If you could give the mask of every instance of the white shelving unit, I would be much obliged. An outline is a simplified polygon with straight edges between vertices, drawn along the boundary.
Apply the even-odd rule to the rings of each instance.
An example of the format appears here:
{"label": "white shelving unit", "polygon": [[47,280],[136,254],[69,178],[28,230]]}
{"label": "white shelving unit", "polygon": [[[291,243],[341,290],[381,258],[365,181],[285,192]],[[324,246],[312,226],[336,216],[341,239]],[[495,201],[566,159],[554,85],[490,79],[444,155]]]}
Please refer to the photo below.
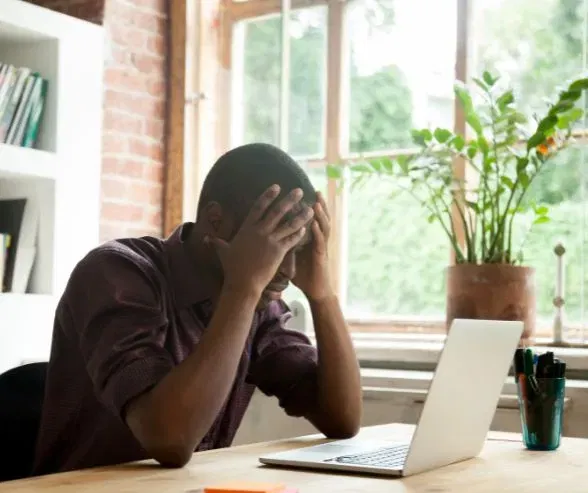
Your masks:
{"label": "white shelving unit", "polygon": [[103,84],[103,31],[101,27],[18,0],[0,0],[0,62],[31,68],[48,80],[47,98],[36,150],[0,144],[0,199],[24,197],[39,210],[39,223],[36,258],[27,294],[0,293],[0,372],[29,360],[48,360],[55,307],[73,267],[99,240],[99,210]]}

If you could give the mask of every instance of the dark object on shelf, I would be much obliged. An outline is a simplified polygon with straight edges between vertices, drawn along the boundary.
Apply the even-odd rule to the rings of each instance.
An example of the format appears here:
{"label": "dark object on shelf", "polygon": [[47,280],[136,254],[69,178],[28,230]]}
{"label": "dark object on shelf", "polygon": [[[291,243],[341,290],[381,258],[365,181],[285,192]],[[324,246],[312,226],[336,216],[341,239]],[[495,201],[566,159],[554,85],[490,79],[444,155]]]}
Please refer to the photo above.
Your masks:
{"label": "dark object on shelf", "polygon": [[27,477],[31,474],[34,458],[37,435],[39,429],[45,385],[47,368],[47,363],[42,362],[28,364],[14,368],[0,375],[0,443],[4,451],[0,465],[0,481],[7,481]]}
{"label": "dark object on shelf", "polygon": [[9,234],[11,238],[10,245],[7,252],[6,263],[4,267],[4,277],[2,285],[7,292],[12,291],[13,278],[20,234],[24,216],[27,199],[24,198],[20,199],[14,199],[0,200],[0,233]]}

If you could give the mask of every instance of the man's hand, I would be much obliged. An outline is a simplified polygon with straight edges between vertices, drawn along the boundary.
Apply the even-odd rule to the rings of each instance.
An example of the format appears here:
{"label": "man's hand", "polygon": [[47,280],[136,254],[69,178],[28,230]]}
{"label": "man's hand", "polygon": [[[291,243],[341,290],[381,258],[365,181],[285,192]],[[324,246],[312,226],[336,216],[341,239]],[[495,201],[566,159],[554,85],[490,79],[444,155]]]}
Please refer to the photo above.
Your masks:
{"label": "man's hand", "polygon": [[311,226],[312,241],[299,252],[296,257],[296,275],[292,281],[305,295],[311,301],[319,301],[330,297],[334,294],[330,281],[328,262],[328,242],[330,234],[330,218],[328,214],[326,203],[321,193],[317,191],[317,201],[314,207],[314,219]]}
{"label": "man's hand", "polygon": [[216,247],[222,264],[225,278],[225,285],[231,288],[250,290],[260,295],[274,276],[285,256],[304,236],[307,223],[313,218],[313,210],[305,206],[291,221],[283,221],[284,216],[298,204],[304,195],[301,189],[294,189],[274,206],[274,202],[280,193],[279,185],[273,185],[259,197],[240,229],[230,242],[217,238],[211,238],[207,240]]}

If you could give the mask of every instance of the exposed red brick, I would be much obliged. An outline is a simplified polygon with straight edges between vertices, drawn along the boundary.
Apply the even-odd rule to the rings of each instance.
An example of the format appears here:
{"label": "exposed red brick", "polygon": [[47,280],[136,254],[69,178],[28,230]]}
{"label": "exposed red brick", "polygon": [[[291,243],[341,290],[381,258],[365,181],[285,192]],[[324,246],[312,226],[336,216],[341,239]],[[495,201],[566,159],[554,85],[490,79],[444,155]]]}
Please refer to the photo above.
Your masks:
{"label": "exposed red brick", "polygon": [[162,188],[165,164],[164,139],[167,86],[166,56],[167,52],[167,0],[28,0],[32,3],[105,26],[105,31],[109,39],[104,76],[104,99],[103,146],[100,241],[123,236],[160,235],[162,230]]}

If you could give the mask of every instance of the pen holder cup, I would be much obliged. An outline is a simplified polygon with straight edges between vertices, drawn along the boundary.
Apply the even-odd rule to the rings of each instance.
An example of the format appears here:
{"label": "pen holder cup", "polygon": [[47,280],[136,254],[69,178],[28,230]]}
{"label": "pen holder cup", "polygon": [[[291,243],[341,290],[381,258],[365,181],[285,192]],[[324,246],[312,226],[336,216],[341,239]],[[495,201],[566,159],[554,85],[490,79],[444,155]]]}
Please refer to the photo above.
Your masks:
{"label": "pen holder cup", "polygon": [[565,392],[565,378],[528,378],[524,376],[520,376],[517,383],[519,405],[522,427],[523,440],[526,447],[531,450],[554,450],[558,448],[561,440],[563,421],[563,412]]}

